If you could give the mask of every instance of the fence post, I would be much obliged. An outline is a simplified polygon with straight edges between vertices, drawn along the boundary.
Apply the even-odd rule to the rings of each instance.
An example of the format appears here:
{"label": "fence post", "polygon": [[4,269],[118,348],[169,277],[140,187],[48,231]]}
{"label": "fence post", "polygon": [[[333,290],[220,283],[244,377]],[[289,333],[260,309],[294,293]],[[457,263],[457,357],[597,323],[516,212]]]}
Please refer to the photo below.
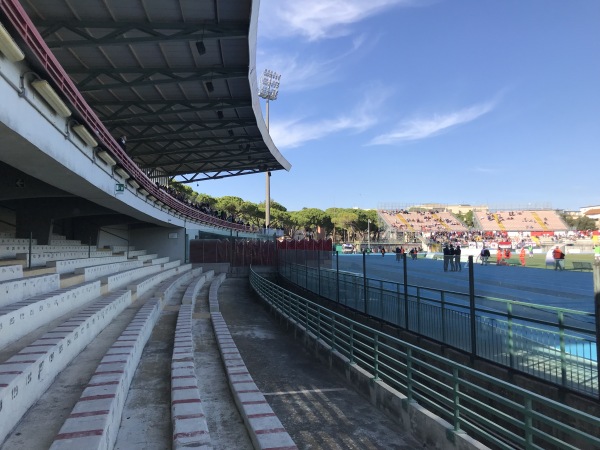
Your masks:
{"label": "fence post", "polygon": [[407,264],[407,258],[406,253],[402,253],[403,263],[403,278],[404,292],[405,314],[405,328],[408,332],[409,328],[409,309],[408,292],[408,288],[407,281],[408,283]]}
{"label": "fence post", "polygon": [[321,285],[320,266],[320,251],[318,250],[316,250],[317,254],[317,268],[318,286],[318,294],[320,297],[321,293]]}
{"label": "fence post", "polygon": [[365,315],[368,315],[368,302],[367,287],[366,266],[366,251],[363,250],[362,254],[363,256],[363,287],[364,305]]}
{"label": "fence post", "polygon": [[335,255],[336,253],[336,300],[339,305],[339,253],[336,249]]}
{"label": "fence post", "polygon": [[[594,287],[595,309],[596,340],[596,360],[600,365],[600,261],[596,260],[593,264],[593,279]],[[600,370],[598,370],[598,384],[600,387]],[[598,398],[600,399],[600,390],[599,388]]]}
{"label": "fence post", "polygon": [[28,269],[31,269],[32,265],[32,232],[30,232],[29,242],[29,246],[28,265]]}
{"label": "fence post", "polygon": [[477,354],[477,345],[476,340],[477,336],[476,329],[476,316],[474,284],[474,271],[473,256],[469,254],[468,258],[469,270],[469,289],[470,311],[470,321],[471,351],[471,356],[474,358]]}

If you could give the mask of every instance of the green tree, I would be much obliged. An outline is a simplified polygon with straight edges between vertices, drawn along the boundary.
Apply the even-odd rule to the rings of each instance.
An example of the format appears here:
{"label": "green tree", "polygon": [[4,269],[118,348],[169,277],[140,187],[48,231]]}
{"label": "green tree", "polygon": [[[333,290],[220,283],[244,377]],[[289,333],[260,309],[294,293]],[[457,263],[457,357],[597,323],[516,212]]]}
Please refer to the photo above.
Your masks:
{"label": "green tree", "polygon": [[577,218],[575,222],[575,226],[578,231],[595,230],[599,229],[596,225],[596,221],[586,216],[582,216],[578,218]]}
{"label": "green tree", "polygon": [[473,210],[470,210],[465,213],[460,212],[456,214],[456,217],[461,221],[468,227],[474,227],[474,214]]}
{"label": "green tree", "polygon": [[236,217],[239,211],[241,211],[244,203],[245,203],[243,199],[239,197],[233,196],[224,196],[217,199],[216,206],[217,210],[225,211],[228,217],[229,215]]}

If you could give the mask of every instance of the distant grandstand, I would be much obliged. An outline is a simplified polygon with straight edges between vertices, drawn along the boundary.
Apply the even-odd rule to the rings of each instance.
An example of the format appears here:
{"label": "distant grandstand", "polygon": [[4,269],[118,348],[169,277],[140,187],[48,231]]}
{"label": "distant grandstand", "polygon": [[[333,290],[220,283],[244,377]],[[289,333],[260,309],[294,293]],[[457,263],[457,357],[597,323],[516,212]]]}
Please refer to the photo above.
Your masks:
{"label": "distant grandstand", "polygon": [[[559,237],[566,237],[569,227],[560,216],[559,212],[546,206],[539,208],[505,209],[507,210],[492,209],[486,206],[427,204],[419,205],[382,205],[377,209],[381,227],[386,240],[400,242],[421,242],[425,245],[432,240],[438,241],[448,238],[467,240],[495,240],[532,241],[538,244],[548,241],[553,242]],[[461,221],[457,214],[473,211],[474,226],[470,227]]]}

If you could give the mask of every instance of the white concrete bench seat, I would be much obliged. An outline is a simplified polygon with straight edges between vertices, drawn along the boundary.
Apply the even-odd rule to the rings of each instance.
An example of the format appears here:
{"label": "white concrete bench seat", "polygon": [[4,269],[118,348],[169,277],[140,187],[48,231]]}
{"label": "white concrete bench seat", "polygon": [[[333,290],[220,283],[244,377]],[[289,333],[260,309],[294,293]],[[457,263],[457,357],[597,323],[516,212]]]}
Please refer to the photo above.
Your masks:
{"label": "white concrete bench seat", "polygon": [[181,262],[178,260],[174,261],[172,261],[162,264],[162,268],[165,270],[173,268],[175,268],[181,265]]}
{"label": "white concrete bench seat", "polygon": [[182,305],[192,305],[192,310],[195,306],[195,302],[197,294],[205,283],[206,279],[206,274],[202,273],[202,267],[195,269],[194,268],[196,275],[194,275],[195,281],[189,284],[182,298]]}
{"label": "white concrete bench seat", "polygon": [[[164,306],[170,298],[168,293],[172,291],[172,286],[180,287],[189,278],[188,274],[178,274],[175,269],[170,269],[170,276],[156,291],[163,291],[163,298],[153,297],[142,307],[128,326],[104,356],[80,398],[60,430],[50,448],[51,450],[96,449],[113,448],[118,432],[122,414],[129,388],[145,346]],[[160,277],[164,272],[156,275]]]}
{"label": "white concrete bench seat", "polygon": [[105,256],[107,257],[88,258],[84,258],[64,260],[50,261],[47,263],[47,267],[55,267],[57,273],[63,274],[64,273],[73,273],[78,268],[87,267],[105,264],[123,262],[128,260],[125,256]]}
{"label": "white concrete bench seat", "polygon": [[76,246],[84,245],[80,240],[76,240],[58,239],[52,239],[47,243],[50,245],[56,245],[60,246],[69,245],[78,245]]}
{"label": "white concrete bench seat", "polygon": [[[135,280],[143,277],[147,277],[160,271],[160,266],[147,266],[112,274],[101,278],[102,285],[107,285],[107,290],[110,291],[129,285]],[[138,260],[134,262],[141,264]]]}
{"label": "white concrete bench seat", "polygon": [[[0,245],[29,245],[30,241],[28,238],[0,238]],[[32,239],[31,242],[32,245],[37,245],[37,239]]]}
{"label": "white concrete bench seat", "polygon": [[139,255],[132,258],[142,262],[149,261],[153,259],[155,259],[159,256],[156,254],[146,254],[142,255]]}
{"label": "white concrete bench seat", "polygon": [[3,406],[0,410],[0,442],[4,441],[7,435],[30,407],[37,401],[63,369],[120,313],[131,303],[131,291],[119,291],[107,296],[101,297],[59,326],[48,332],[7,360],[0,364],[0,401]]}
{"label": "white concrete bench seat", "polygon": [[[194,359],[194,347],[192,333],[192,315],[194,308],[194,304],[182,304],[179,311],[175,332],[174,344],[171,367],[171,415],[173,434],[173,449],[178,450],[188,448],[196,448],[207,449],[212,448],[208,426],[197,383]],[[195,290],[199,281],[191,284],[186,291]]]}
{"label": "white concrete bench seat", "polygon": [[[93,258],[111,256],[113,255],[100,251],[93,251],[89,252],[87,249],[80,251],[63,252],[41,253],[31,253],[31,266],[34,267],[47,266],[47,263],[53,261],[71,259],[79,259],[91,257]],[[25,261],[24,264],[29,267],[29,253],[17,253],[16,259]]]}
{"label": "white concrete bench seat", "polygon": [[74,308],[78,307],[100,296],[100,281],[94,281],[63,289],[59,289],[0,307],[0,347],[17,340],[39,327],[67,313]]}
{"label": "white concrete bench seat", "polygon": [[226,273],[221,273],[215,277],[212,281],[210,285],[209,292],[209,312],[220,312],[218,301],[218,291],[222,283],[226,278]]}
{"label": "white concrete bench seat", "polygon": [[147,251],[145,250],[130,250],[128,254],[129,257],[132,258],[137,256],[146,255]]}
{"label": "white concrete bench seat", "polygon": [[161,265],[169,262],[170,258],[168,257],[163,257],[161,258],[157,258],[150,260],[150,264],[153,265]]}
{"label": "white concrete bench seat", "polygon": [[46,274],[48,275],[35,276],[4,281],[0,281],[0,307],[15,302],[21,301],[34,296],[47,293],[56,290],[60,288],[60,274]]}
{"label": "white concrete bench seat", "polygon": [[[49,253],[64,252],[79,251],[84,252],[93,251],[97,251],[96,246],[78,245],[31,245],[31,253]],[[15,258],[18,253],[29,253],[30,250],[29,245],[10,245],[0,244],[0,258],[4,259],[11,258]]]}
{"label": "white concrete bench seat", "polygon": [[0,281],[18,279],[23,277],[23,266],[19,264],[20,265],[14,265],[0,266]]}
{"label": "white concrete bench seat", "polygon": [[135,251],[135,247],[131,246],[127,247],[127,246],[118,245],[115,245],[111,246],[106,246],[103,248],[108,249],[114,253],[125,253],[129,250],[130,251]]}
{"label": "white concrete bench seat", "polygon": [[138,268],[142,267],[143,263],[139,261],[125,261],[114,263],[104,264],[93,266],[77,268],[74,271],[75,274],[84,275],[84,280],[87,281],[95,280],[104,276]]}
{"label": "white concrete bench seat", "polygon": [[[134,284],[130,284],[128,287],[132,292],[134,294],[138,297],[142,295],[146,292],[150,290],[165,280],[177,274],[177,269],[171,269],[166,271],[158,271],[157,273],[148,276],[138,281]],[[156,267],[160,269],[160,266],[149,266],[152,267]]]}

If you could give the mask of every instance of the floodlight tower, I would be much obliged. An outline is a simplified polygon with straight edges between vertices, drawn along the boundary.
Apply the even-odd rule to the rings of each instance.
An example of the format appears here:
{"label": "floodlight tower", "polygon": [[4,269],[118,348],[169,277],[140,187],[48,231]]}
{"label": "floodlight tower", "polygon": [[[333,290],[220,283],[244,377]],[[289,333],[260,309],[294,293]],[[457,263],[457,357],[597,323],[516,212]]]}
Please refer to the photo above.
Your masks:
{"label": "floodlight tower", "polygon": [[[277,99],[281,75],[269,69],[265,69],[261,81],[259,93],[259,97],[266,99],[266,121],[267,131],[269,131],[269,102]],[[266,176],[266,190],[265,213],[265,228],[268,228],[270,224],[270,171],[267,169]]]}

